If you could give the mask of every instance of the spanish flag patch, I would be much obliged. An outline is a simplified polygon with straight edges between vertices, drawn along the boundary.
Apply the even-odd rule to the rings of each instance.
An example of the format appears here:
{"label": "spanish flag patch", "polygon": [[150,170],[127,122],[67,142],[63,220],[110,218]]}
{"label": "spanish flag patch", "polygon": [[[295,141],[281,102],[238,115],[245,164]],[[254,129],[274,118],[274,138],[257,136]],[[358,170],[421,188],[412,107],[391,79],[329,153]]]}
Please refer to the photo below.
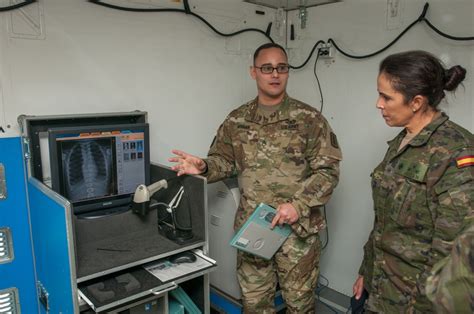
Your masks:
{"label": "spanish flag patch", "polygon": [[474,155],[471,155],[467,156],[463,156],[456,159],[456,164],[458,168],[466,167],[469,166],[473,166],[474,164]]}

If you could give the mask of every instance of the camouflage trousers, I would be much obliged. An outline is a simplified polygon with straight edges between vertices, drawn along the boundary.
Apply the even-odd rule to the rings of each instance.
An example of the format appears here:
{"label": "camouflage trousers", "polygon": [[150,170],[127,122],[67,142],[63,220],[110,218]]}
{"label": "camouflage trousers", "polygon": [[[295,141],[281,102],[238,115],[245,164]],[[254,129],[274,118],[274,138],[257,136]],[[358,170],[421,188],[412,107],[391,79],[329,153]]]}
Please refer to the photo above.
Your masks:
{"label": "camouflage trousers", "polygon": [[319,272],[319,264],[321,244],[318,234],[311,235],[306,238],[299,238],[293,232],[271,260],[267,260],[239,251],[237,258],[237,276],[241,288],[244,313],[275,313],[274,301],[277,283],[278,283],[287,307],[287,313],[314,313],[315,301],[314,292],[316,288]]}

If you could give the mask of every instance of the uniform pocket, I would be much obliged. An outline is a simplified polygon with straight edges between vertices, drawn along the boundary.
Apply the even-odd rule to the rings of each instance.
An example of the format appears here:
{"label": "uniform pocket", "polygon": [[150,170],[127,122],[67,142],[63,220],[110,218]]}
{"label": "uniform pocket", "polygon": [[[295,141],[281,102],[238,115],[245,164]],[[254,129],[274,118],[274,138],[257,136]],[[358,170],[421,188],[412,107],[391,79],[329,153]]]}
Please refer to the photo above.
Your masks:
{"label": "uniform pocket", "polygon": [[407,216],[411,216],[408,213],[414,198],[416,192],[409,181],[405,181],[399,185],[399,189],[395,192],[389,208],[389,214],[390,218],[399,224],[409,227],[414,225],[414,221],[409,222],[411,219]]}
{"label": "uniform pocket", "polygon": [[383,171],[377,171],[378,168],[373,172],[370,174],[371,179],[372,195],[376,212],[385,208],[385,204],[386,204],[388,199],[389,191],[384,185],[384,180],[382,179],[383,175]]}
{"label": "uniform pocket", "polygon": [[305,154],[306,150],[306,141],[300,133],[293,132],[293,134],[289,134],[287,135],[289,139],[284,148],[282,159],[282,163],[287,166],[291,167],[295,167],[299,168],[306,163],[306,158]]}
{"label": "uniform pocket", "polygon": [[258,139],[258,131],[250,129],[245,129],[243,130],[239,130],[239,132],[236,132],[232,138],[232,144],[237,168],[239,171],[244,169],[249,168],[254,166],[256,162]]}
{"label": "uniform pocket", "polygon": [[431,214],[427,205],[426,176],[428,166],[419,162],[409,161],[401,159],[395,167],[394,176],[394,184],[392,188],[393,199],[389,200],[392,203],[389,207],[389,214],[390,218],[400,225],[406,228],[413,228],[420,231],[432,222]]}
{"label": "uniform pocket", "polygon": [[299,143],[299,136],[295,130],[277,130],[267,127],[262,129],[261,134],[259,134],[257,153],[257,162],[261,165],[265,167],[277,168],[290,166],[295,164],[295,160],[304,160],[304,151]]}

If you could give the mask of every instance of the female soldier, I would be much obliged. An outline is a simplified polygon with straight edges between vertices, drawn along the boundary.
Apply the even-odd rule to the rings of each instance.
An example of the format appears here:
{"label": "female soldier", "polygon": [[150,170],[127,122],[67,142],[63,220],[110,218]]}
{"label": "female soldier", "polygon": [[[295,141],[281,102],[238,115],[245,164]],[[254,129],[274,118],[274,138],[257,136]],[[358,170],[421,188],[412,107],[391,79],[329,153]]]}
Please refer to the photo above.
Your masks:
{"label": "female soldier", "polygon": [[445,95],[444,90],[454,91],[465,77],[466,70],[459,65],[446,70],[437,58],[425,51],[410,51],[389,56],[381,62],[377,83],[379,96],[376,105],[389,127],[405,127],[390,143],[384,159],[371,174],[375,215],[374,227],[364,248],[364,258],[353,289],[356,299],[360,298],[365,287],[369,294],[365,309],[371,312],[394,313],[433,312],[433,307],[425,292],[426,280],[434,264],[449,254],[454,238],[466,227],[463,219],[472,208],[474,190],[473,175],[474,156],[473,151],[473,137],[471,133],[449,120],[448,116],[438,110],[437,106]]}

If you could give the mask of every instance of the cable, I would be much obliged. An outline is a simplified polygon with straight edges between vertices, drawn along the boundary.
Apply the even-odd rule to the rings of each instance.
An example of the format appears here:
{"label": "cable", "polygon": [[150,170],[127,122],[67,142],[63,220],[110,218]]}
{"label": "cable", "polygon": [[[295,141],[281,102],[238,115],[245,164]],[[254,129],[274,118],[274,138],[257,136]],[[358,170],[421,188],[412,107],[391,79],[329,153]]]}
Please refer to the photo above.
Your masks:
{"label": "cable", "polygon": [[317,67],[317,63],[319,59],[320,54],[318,48],[318,53],[314,64],[314,68],[313,70],[317,83],[318,88],[320,95],[320,108],[319,110],[322,115],[323,108],[324,106],[324,102],[322,90],[319,79],[317,75],[316,69]]}
{"label": "cable", "polygon": [[419,17],[414,21],[391,42],[383,48],[375,52],[365,55],[353,55],[346,52],[341,49],[332,38],[328,38],[327,42],[333,44],[336,50],[345,56],[351,58],[358,59],[362,59],[371,57],[376,55],[386,50],[393,45],[409,30],[416,24],[420,22],[424,22],[432,29],[437,33],[442,36],[449,39],[459,41],[465,41],[474,40],[474,37],[458,37],[446,34],[442,32],[430,23],[426,16],[427,11],[429,7],[429,3],[425,3],[423,10]]}
{"label": "cable", "polygon": [[257,32],[264,35],[268,39],[274,44],[274,40],[265,31],[255,28],[248,28],[244,29],[231,33],[223,33],[218,30],[205,19],[199,15],[191,11],[189,4],[187,0],[183,1],[185,9],[161,8],[137,8],[125,7],[111,4],[103,2],[100,0],[89,0],[89,2],[106,7],[118,10],[133,12],[169,12],[182,13],[193,16],[197,18],[207,25],[212,30],[219,35],[225,37],[229,37],[241,34],[247,32]]}
{"label": "cable", "polygon": [[341,53],[347,57],[357,59],[362,59],[371,57],[376,55],[386,50],[396,43],[403,35],[417,23],[420,22],[417,20],[413,22],[402,32],[391,42],[385,47],[375,52],[366,55],[362,55],[356,56],[358,55],[352,55],[346,52],[339,48],[335,41],[331,38],[328,39],[328,43],[329,43],[333,44],[336,49],[337,50]]}
{"label": "cable", "polygon": [[8,6],[2,7],[0,7],[0,12],[3,12],[13,10],[24,6],[30,4],[34,2],[36,2],[36,0],[25,0],[25,1]]}
{"label": "cable", "polygon": [[[314,45],[309,55],[305,61],[299,66],[291,66],[290,64],[290,68],[294,69],[298,69],[302,68],[308,63],[312,56],[315,50],[319,44],[324,44],[325,42],[321,40],[318,40]],[[318,54],[319,56],[319,53]]]}
{"label": "cable", "polygon": [[[316,68],[317,70],[317,64],[319,60],[320,55],[319,50],[321,49],[318,49],[318,53],[315,60],[313,71],[314,75],[316,79],[318,88],[320,95],[320,108],[319,110],[321,114],[322,114],[324,107],[324,99],[321,86],[320,83],[317,73]],[[321,246],[321,251],[325,249],[327,246],[329,242],[329,238],[328,225],[326,215],[326,207],[327,206],[323,205],[324,218],[326,226],[325,231],[326,235],[325,239],[326,239],[325,243]],[[314,47],[318,46],[316,44]]]}
{"label": "cable", "polygon": [[235,36],[236,35],[247,32],[257,32],[262,34],[266,37],[273,43],[274,43],[273,39],[268,35],[267,36],[266,32],[259,29],[254,28],[250,28],[244,29],[231,33],[223,33],[219,31],[215,28],[206,20],[202,17],[192,12],[191,11],[190,15],[194,16],[202,21],[216,33],[222,36],[227,37]]}
{"label": "cable", "polygon": [[123,11],[134,12],[171,12],[186,13],[186,10],[182,9],[164,8],[140,8],[124,7],[116,5],[103,2],[100,0],[89,0],[89,2],[102,6],[109,8]]}
{"label": "cable", "polygon": [[474,37],[456,37],[442,32],[430,23],[428,19],[424,19],[424,22],[426,22],[428,26],[432,29],[437,33],[442,36],[449,39],[459,41],[467,41],[474,40]]}
{"label": "cable", "polygon": [[329,227],[327,222],[326,213],[326,207],[324,204],[323,209],[324,215],[324,219],[326,223],[325,234],[326,232],[326,242],[322,245],[321,250],[321,251],[325,249],[327,246],[329,242]]}
{"label": "cable", "polygon": [[[271,24],[270,22],[265,31],[255,28],[248,28],[230,33],[224,33],[218,30],[204,18],[190,10],[189,0],[183,0],[184,9],[160,8],[138,8],[124,7],[103,2],[100,0],[89,0],[89,2],[106,7],[119,10],[135,12],[170,12],[183,13],[194,16],[203,22],[217,34],[224,37],[229,37],[238,35],[247,32],[256,32],[263,35],[274,44],[274,40],[270,36]],[[344,51],[337,44],[333,38],[328,38],[327,43],[334,45],[335,49],[345,56],[354,59],[360,59],[369,58],[383,52],[392,46],[407,32],[415,25],[420,22],[425,22],[433,30],[440,35],[451,40],[464,41],[474,40],[474,37],[459,37],[450,35],[443,32],[438,29],[425,17],[430,3],[425,3],[423,10],[419,17],[414,21],[393,40],[388,45],[377,51],[364,55],[354,55]],[[326,43],[319,39],[314,45],[305,61],[300,66],[294,66],[290,65],[290,68],[295,69],[301,69],[308,63],[315,51],[318,45]],[[23,5],[36,0],[27,0]]]}

